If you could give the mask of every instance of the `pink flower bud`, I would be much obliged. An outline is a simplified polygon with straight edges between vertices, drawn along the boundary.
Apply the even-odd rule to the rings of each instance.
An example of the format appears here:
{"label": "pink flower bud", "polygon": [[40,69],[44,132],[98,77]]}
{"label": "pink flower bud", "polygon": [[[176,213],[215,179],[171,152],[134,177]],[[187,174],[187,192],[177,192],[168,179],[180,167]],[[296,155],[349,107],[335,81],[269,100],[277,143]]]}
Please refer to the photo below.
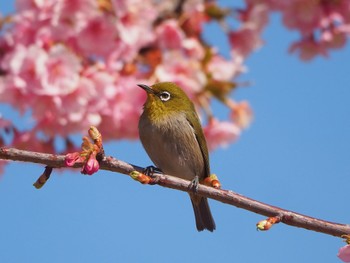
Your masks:
{"label": "pink flower bud", "polygon": [[81,173],[91,175],[96,172],[97,172],[99,168],[99,164],[97,160],[96,161],[96,156],[95,154],[91,154],[88,160],[84,165],[81,171]]}
{"label": "pink flower bud", "polygon": [[68,153],[65,157],[65,165],[70,167],[74,165],[75,163],[79,162],[83,162],[84,160],[84,159],[80,154],[79,152],[75,152],[73,153]]}
{"label": "pink flower bud", "polygon": [[337,256],[344,262],[350,262],[350,246],[349,244],[340,248]]}

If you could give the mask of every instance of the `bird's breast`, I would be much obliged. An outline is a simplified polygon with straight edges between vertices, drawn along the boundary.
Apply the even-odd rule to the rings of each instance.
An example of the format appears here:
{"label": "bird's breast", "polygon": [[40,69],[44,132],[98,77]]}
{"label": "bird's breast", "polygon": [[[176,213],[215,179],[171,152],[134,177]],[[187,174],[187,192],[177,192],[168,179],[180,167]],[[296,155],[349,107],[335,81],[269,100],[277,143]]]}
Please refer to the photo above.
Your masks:
{"label": "bird's breast", "polygon": [[193,128],[187,120],[185,114],[178,114],[177,116],[169,117],[157,122],[152,121],[144,115],[140,117],[139,127],[140,139],[147,153],[156,166],[161,169],[164,173],[185,179],[192,180],[197,175],[202,179],[205,175],[205,165],[203,156],[194,132]]}

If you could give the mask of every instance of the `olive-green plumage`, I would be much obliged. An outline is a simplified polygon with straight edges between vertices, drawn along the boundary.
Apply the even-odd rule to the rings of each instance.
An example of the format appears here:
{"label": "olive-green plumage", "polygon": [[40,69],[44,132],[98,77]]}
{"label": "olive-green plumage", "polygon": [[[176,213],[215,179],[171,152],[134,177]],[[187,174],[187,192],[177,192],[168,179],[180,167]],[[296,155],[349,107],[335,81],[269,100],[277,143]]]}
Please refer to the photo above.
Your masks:
{"label": "olive-green plumage", "polygon": [[[150,87],[146,85],[138,85],[147,92],[147,100],[144,106],[144,110],[140,118],[139,125],[139,132],[141,141],[147,153],[156,166],[164,172],[164,173],[188,180],[201,180],[210,175],[209,156],[206,142],[199,119],[193,104],[184,91],[175,84],[170,82],[158,83]],[[211,231],[215,230],[215,223],[211,214],[207,199],[192,193],[190,195],[195,215],[197,230],[201,231],[205,229]]]}

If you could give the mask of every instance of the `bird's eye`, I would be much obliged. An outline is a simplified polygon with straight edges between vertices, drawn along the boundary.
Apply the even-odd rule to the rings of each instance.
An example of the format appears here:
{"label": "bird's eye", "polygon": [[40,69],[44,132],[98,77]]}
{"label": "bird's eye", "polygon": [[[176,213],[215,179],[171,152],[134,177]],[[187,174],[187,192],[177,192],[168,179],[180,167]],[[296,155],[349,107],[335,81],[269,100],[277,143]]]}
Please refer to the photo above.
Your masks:
{"label": "bird's eye", "polygon": [[168,101],[170,98],[171,97],[169,92],[165,91],[164,90],[161,94],[160,92],[159,98],[163,101]]}

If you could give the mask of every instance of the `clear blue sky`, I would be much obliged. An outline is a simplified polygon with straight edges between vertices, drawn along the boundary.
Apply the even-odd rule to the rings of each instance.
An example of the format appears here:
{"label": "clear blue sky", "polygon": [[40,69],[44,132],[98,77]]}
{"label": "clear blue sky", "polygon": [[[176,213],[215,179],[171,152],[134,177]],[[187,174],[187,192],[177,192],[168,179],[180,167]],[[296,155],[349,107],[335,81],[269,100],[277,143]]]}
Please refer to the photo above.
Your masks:
{"label": "clear blue sky", "polygon": [[[185,262],[266,262],[273,263],[316,262],[321,263],[340,262],[336,256],[338,249],[345,244],[337,238],[284,225],[277,225],[267,232],[256,232],[255,225],[262,216],[214,201],[210,202],[218,229],[214,233],[196,232],[190,201],[185,193],[154,186],[144,186],[133,181],[128,176],[101,171],[92,177],[83,176],[77,171],[54,171],[54,175],[43,189],[37,190],[31,185],[43,171],[43,166],[19,163],[13,163],[6,168],[5,174],[0,181],[0,262]],[[220,176],[223,187],[261,201],[312,216],[342,223],[350,223],[350,214],[348,208],[350,177],[350,127],[349,123],[350,107],[350,47],[332,53],[329,59],[320,58],[308,63],[301,62],[296,56],[287,54],[288,45],[298,36],[281,26],[279,16],[274,16],[264,34],[266,45],[248,60],[249,73],[244,75],[242,79],[252,81],[253,85],[234,94],[237,98],[249,100],[255,112],[255,121],[238,142],[225,149],[218,150],[211,154],[211,169]],[[150,162],[139,142],[112,142],[105,146],[107,154],[138,165],[147,166]],[[5,106],[0,104],[0,114],[18,121],[18,115]],[[0,1],[0,12],[9,12],[14,1]],[[211,37],[216,37],[216,31],[209,27]]]}

